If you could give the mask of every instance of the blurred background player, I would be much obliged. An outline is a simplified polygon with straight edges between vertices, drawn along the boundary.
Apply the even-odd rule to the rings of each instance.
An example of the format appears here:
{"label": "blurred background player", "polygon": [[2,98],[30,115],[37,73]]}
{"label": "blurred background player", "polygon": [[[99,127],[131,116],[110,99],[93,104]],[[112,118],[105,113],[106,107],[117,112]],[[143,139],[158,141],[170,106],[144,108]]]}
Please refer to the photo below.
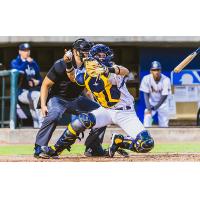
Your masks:
{"label": "blurred background player", "polygon": [[18,94],[18,100],[23,103],[29,105],[31,116],[32,114],[33,123],[33,127],[36,128],[41,128],[42,118],[40,111],[37,108],[37,104],[39,99],[40,93],[40,89],[42,81],[42,79],[40,75],[40,69],[37,63],[30,56],[30,46],[28,43],[24,43],[19,45],[19,54],[16,58],[11,61],[10,67],[11,69],[15,69],[19,71],[21,75],[20,76],[20,80]]}
{"label": "blurred background player", "polygon": [[[89,52],[89,59],[85,62],[86,68],[86,72],[77,74],[75,75],[75,79],[78,85],[85,85],[88,91],[92,93],[94,97],[101,106],[101,107],[89,113],[95,120],[95,121],[89,128],[98,128],[113,124],[116,124],[124,130],[128,136],[124,136],[120,134],[113,134],[111,144],[109,148],[109,156],[113,157],[116,151],[120,148],[124,149],[128,149],[134,151],[143,153],[148,152],[153,148],[154,144],[153,139],[143,125],[139,120],[135,112],[134,107],[134,100],[132,95],[128,91],[126,87],[125,81],[125,77],[130,71],[124,67],[119,66],[112,62],[113,57],[113,53],[110,48],[102,44],[98,44],[93,46]],[[75,120],[70,123],[67,128],[63,134],[56,143],[53,148],[56,151],[67,143],[70,141],[65,138],[74,137],[72,138],[78,137],[81,132],[88,128],[84,123],[80,120]],[[98,61],[97,65],[93,65],[92,60]],[[71,71],[71,78],[75,74]],[[90,66],[87,66],[87,62],[90,62]],[[90,67],[90,73],[88,70]]]}
{"label": "blurred background player", "polygon": [[158,122],[160,127],[168,127],[169,117],[169,110],[167,98],[171,93],[171,88],[170,79],[166,76],[160,73],[162,68],[161,65],[158,61],[153,61],[151,64],[150,70],[150,74],[143,77],[141,84],[140,89],[144,94],[144,96],[146,108],[144,112],[144,126],[147,127],[151,127],[153,119],[152,118],[157,112],[158,114]]}

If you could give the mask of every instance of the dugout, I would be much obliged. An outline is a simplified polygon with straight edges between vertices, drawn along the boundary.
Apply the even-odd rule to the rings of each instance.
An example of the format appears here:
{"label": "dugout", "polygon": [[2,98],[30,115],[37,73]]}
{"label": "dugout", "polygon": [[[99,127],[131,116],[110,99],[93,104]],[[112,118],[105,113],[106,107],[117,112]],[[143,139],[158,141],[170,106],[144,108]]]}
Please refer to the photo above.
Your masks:
{"label": "dugout", "polygon": [[[200,37],[129,37],[131,36],[125,37],[102,37],[86,37],[89,39],[97,43],[104,43],[109,45],[114,50],[116,63],[118,63],[128,67],[131,73],[127,85],[129,90],[136,100],[136,110],[140,119],[143,120],[144,101],[142,96],[139,91],[140,80],[141,80],[143,76],[149,73],[149,65],[154,60],[160,61],[163,67],[163,73],[170,77],[171,70],[183,59],[197,47],[200,42]],[[0,37],[0,63],[3,63],[3,66],[0,66],[0,70],[9,69],[10,61],[17,56],[19,42],[29,42],[31,45],[31,55],[38,63],[41,69],[41,73],[43,77],[55,61],[63,56],[63,52],[65,48],[67,49],[71,48],[72,41],[80,37]],[[195,120],[197,110],[196,105],[184,103],[176,106],[178,115],[176,121],[181,120],[180,124],[185,120]],[[196,57],[189,65],[186,69],[197,69],[200,62],[200,57]],[[190,117],[187,116],[189,111]],[[8,106],[5,110],[9,110]],[[8,92],[7,88],[6,92]]]}
{"label": "dugout", "polygon": [[[111,46],[111,47],[115,53],[115,62],[120,63],[129,68],[132,73],[130,79],[127,84],[131,93],[137,99],[139,95],[139,89],[138,91],[139,85],[139,49],[133,46],[129,45],[124,45],[122,44],[118,45],[110,43],[105,43]],[[62,57],[65,49],[71,49],[71,43],[42,43],[38,43],[30,42],[31,48],[31,56],[36,60],[40,67],[42,77],[44,77],[47,72],[56,60]],[[0,45],[0,60],[3,64],[0,69],[1,70],[9,70],[10,61],[17,56],[18,48],[19,43],[14,43],[10,44],[6,44]],[[31,118],[27,120],[23,120],[23,125],[28,125],[28,126],[32,125],[32,120]],[[8,106],[4,109],[9,112],[9,104],[4,104]],[[9,94],[9,88],[7,88],[5,93]],[[27,105],[23,108],[27,111]],[[0,95],[2,89],[0,87]],[[65,118],[65,119],[69,120],[69,117]],[[8,114],[6,117],[8,121]],[[20,120],[20,125],[22,122],[22,120]],[[29,117],[31,116],[27,113]]]}

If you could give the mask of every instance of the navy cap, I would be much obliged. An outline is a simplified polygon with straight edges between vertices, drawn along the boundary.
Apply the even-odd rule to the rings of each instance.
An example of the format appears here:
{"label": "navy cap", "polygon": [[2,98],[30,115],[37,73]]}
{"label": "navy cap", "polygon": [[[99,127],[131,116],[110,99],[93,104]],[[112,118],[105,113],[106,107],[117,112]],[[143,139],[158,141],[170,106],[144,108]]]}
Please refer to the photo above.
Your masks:
{"label": "navy cap", "polygon": [[19,45],[19,50],[21,50],[30,49],[30,45],[28,43],[24,43]]}
{"label": "navy cap", "polygon": [[153,61],[151,64],[150,70],[157,70],[155,69],[160,70],[162,69],[161,63],[157,61]]}

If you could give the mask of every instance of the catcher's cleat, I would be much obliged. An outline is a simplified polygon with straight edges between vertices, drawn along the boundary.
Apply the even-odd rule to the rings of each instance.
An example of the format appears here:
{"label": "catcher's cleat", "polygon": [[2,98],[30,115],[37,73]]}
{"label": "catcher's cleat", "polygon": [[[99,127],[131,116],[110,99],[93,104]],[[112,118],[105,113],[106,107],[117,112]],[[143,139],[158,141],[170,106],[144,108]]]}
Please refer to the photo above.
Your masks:
{"label": "catcher's cleat", "polygon": [[51,147],[45,146],[41,146],[41,152],[38,156],[37,158],[50,159],[51,158],[56,159],[60,158],[59,157],[55,150]]}
{"label": "catcher's cleat", "polygon": [[118,154],[123,156],[124,157],[129,157],[128,151],[127,153],[124,149],[120,148],[117,150],[117,152]]}
{"label": "catcher's cleat", "polygon": [[108,149],[105,149],[104,151],[104,155],[105,157],[109,157],[109,153]]}
{"label": "catcher's cleat", "polygon": [[88,148],[84,153],[85,156],[87,157],[91,157],[98,156],[99,157],[108,156],[108,151],[107,150],[103,150],[100,154],[100,152],[95,152],[90,148]]}
{"label": "catcher's cleat", "polygon": [[115,153],[116,153],[120,146],[123,142],[124,138],[123,135],[114,133],[112,136],[111,144],[108,150],[109,157],[113,157]]}

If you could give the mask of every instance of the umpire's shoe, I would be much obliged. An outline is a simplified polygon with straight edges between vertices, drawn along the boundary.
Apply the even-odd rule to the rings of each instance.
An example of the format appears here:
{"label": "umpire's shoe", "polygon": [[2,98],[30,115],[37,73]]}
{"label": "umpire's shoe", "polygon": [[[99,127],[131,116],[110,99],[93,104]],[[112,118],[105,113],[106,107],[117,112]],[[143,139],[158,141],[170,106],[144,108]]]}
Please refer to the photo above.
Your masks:
{"label": "umpire's shoe", "polygon": [[116,152],[117,152],[120,146],[121,145],[122,145],[124,138],[124,136],[123,135],[114,133],[112,136],[111,144],[108,150],[109,156],[109,157],[113,157],[115,153]]}
{"label": "umpire's shoe", "polygon": [[55,150],[51,147],[45,146],[40,146],[38,147],[39,146],[35,147],[35,150],[34,157],[38,158],[47,159],[53,158],[54,159],[58,159],[59,157]]}

